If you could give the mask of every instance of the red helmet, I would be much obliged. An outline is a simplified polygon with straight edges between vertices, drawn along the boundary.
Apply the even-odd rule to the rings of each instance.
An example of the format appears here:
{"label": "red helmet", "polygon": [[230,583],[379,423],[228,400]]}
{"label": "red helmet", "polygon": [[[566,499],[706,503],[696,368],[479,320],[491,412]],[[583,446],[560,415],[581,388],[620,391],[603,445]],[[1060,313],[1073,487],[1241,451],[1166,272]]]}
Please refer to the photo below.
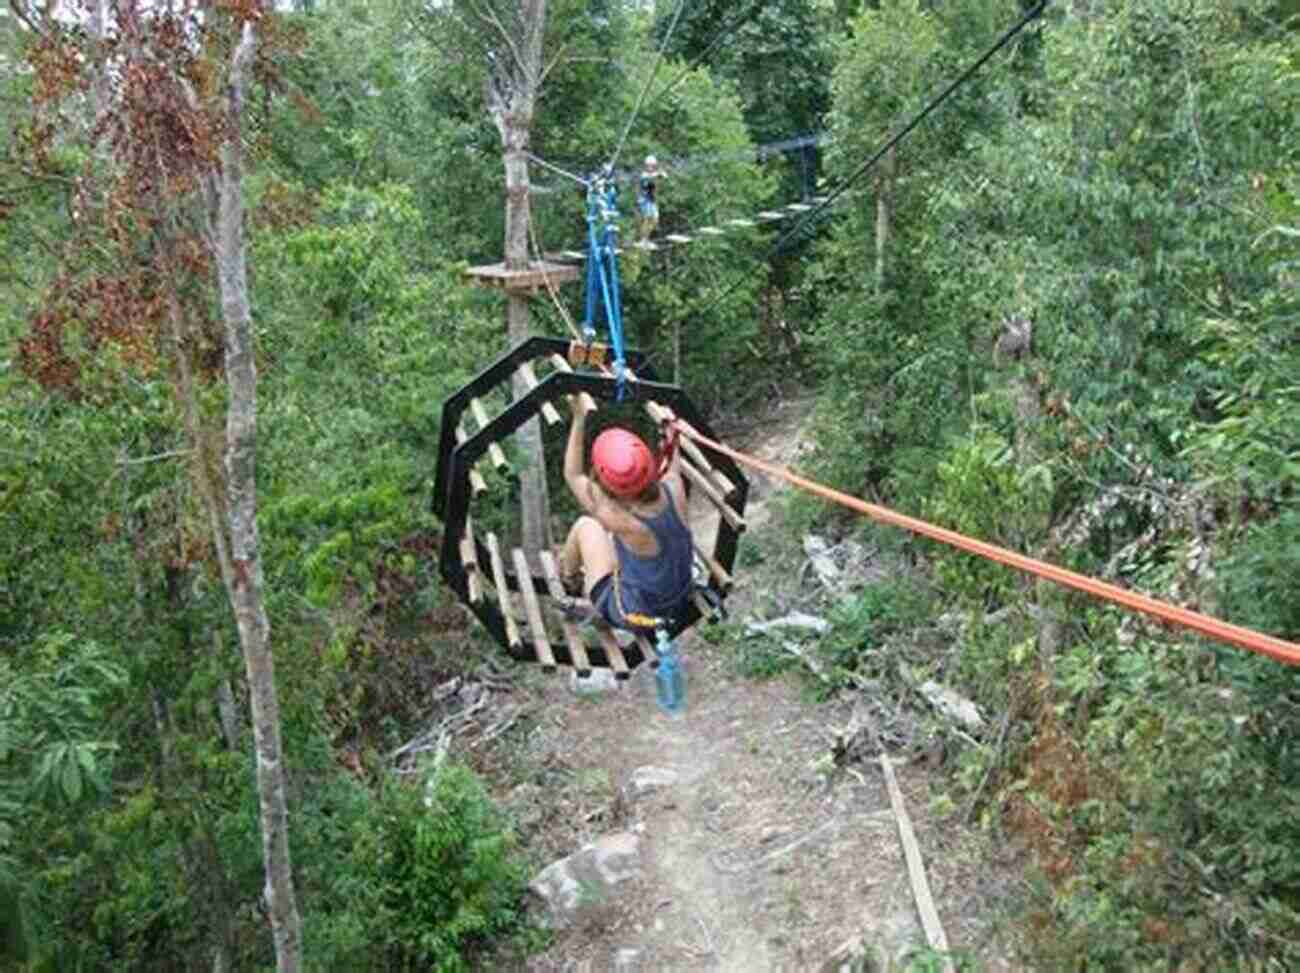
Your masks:
{"label": "red helmet", "polygon": [[645,489],[657,479],[656,465],[651,450],[640,437],[626,429],[614,427],[605,430],[596,437],[592,447],[592,464],[602,485],[613,494],[622,498],[634,497]]}

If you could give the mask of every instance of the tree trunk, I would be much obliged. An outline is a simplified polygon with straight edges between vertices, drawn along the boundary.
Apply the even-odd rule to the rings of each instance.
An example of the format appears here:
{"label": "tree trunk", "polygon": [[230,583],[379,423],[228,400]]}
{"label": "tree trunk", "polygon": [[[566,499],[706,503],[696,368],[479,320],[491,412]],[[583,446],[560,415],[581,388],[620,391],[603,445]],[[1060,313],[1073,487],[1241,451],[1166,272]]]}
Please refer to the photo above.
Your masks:
{"label": "tree trunk", "polygon": [[[530,184],[527,156],[536,99],[542,71],[542,42],[546,8],[546,0],[520,0],[519,18],[520,34],[512,45],[511,60],[497,70],[489,84],[489,108],[502,138],[506,188],[504,259],[506,270],[524,270],[529,264]],[[515,434],[525,457],[520,472],[522,519],[521,545],[530,555],[549,546],[549,513],[545,458],[539,419],[533,417]],[[511,347],[531,336],[528,297],[511,292],[507,298],[507,329]],[[517,375],[512,389],[517,400],[528,388]]]}
{"label": "tree trunk", "polygon": [[257,379],[247,285],[243,222],[241,123],[247,72],[251,65],[255,43],[252,23],[245,23],[232,62],[229,90],[230,134],[221,151],[218,221],[214,240],[225,338],[225,372],[228,390],[225,456],[230,564],[227,588],[236,620],[250,691],[266,883],[264,895],[269,910],[278,971],[297,971],[301,965],[301,925],[291,871],[285,774],[269,621],[265,610],[256,513],[256,441]]}
{"label": "tree trunk", "polygon": [[[216,703],[220,727],[227,749],[234,751],[239,744],[240,730],[240,720],[229,676],[223,674],[216,688]],[[215,627],[212,632],[213,644],[213,665],[225,673],[225,653],[220,633]]]}
{"label": "tree trunk", "polygon": [[877,294],[884,288],[886,265],[886,253],[889,242],[892,219],[893,194],[896,171],[896,147],[890,149],[885,158],[885,163],[878,181],[875,244],[876,254],[875,276]]}

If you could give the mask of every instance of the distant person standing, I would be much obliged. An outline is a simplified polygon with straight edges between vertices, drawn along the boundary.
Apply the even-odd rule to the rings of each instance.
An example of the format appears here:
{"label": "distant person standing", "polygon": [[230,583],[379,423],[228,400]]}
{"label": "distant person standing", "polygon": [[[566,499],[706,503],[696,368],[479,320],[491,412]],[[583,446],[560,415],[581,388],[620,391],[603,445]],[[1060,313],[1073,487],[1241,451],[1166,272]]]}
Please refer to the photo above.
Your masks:
{"label": "distant person standing", "polygon": [[648,155],[645,159],[639,182],[638,207],[640,218],[639,238],[642,243],[648,241],[658,227],[659,215],[657,200],[657,181],[662,175],[658,167],[656,156]]}

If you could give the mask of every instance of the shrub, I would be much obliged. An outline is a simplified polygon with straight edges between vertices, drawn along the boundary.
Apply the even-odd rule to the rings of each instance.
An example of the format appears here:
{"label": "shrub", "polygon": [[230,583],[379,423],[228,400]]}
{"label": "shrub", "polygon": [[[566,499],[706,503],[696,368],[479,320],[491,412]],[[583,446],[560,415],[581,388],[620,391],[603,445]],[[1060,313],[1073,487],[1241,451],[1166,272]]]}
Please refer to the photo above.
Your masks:
{"label": "shrub", "polygon": [[467,767],[451,764],[428,772],[421,786],[390,780],[376,798],[357,789],[339,803],[340,818],[355,821],[349,828],[341,820],[336,834],[351,844],[322,877],[324,899],[315,903],[317,915],[306,914],[314,929],[307,937],[312,967],[324,969],[361,968],[451,971],[471,969],[473,952],[521,928],[520,903],[524,888],[524,867],[512,857],[513,837],[479,780]]}

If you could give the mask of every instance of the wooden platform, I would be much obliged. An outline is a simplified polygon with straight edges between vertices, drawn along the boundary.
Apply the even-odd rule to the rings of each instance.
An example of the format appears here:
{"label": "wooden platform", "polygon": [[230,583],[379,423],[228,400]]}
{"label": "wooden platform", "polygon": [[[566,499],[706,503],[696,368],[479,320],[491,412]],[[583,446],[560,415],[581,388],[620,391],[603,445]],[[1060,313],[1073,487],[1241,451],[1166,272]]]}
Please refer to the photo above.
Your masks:
{"label": "wooden platform", "polygon": [[503,263],[471,267],[465,273],[477,286],[493,288],[514,292],[525,292],[533,294],[546,289],[549,284],[556,285],[579,280],[582,268],[572,264],[543,261],[531,261],[527,269],[508,270]]}

